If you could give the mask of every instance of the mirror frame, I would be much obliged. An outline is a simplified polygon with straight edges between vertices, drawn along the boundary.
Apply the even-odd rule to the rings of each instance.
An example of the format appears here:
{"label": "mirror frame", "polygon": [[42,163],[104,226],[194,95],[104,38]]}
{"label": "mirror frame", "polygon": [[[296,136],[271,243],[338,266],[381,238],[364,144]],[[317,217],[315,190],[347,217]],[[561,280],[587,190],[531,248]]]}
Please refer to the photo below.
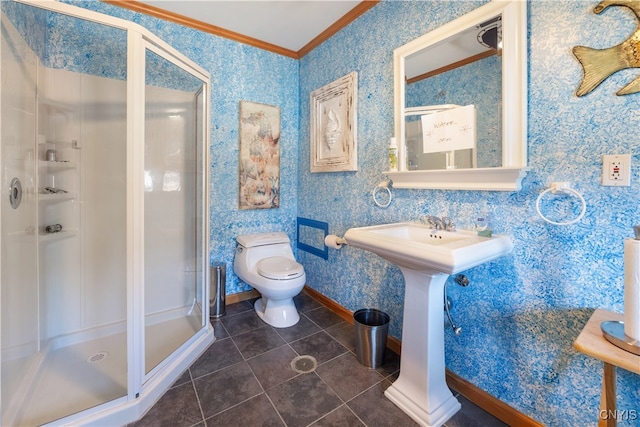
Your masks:
{"label": "mirror frame", "polygon": [[[394,50],[394,113],[395,135],[399,148],[399,171],[388,171],[384,173],[393,181],[393,188],[465,190],[518,191],[526,172],[527,163],[527,23],[526,0],[494,0],[444,25],[417,38]],[[427,47],[437,44],[464,29],[480,24],[502,13],[503,50],[502,55],[502,167],[443,170],[406,170],[405,147],[405,58]]]}

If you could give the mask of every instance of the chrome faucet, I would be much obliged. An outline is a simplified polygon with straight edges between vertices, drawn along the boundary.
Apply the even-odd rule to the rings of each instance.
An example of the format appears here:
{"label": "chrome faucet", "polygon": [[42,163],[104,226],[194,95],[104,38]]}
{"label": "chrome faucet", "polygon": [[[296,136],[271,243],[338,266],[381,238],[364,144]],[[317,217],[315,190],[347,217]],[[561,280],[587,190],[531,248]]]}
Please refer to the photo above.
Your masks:
{"label": "chrome faucet", "polygon": [[454,223],[452,219],[448,217],[444,217],[443,216],[442,221],[444,224],[444,229],[447,231],[453,232],[456,231],[456,228]]}
{"label": "chrome faucet", "polygon": [[431,227],[435,230],[443,230],[445,229],[445,225],[443,221],[439,218],[435,216],[428,215],[424,217],[424,220],[427,225]]}
{"label": "chrome faucet", "polygon": [[428,215],[424,217],[424,222],[435,230],[455,231],[455,225],[452,220],[452,219],[448,217],[444,217],[440,218],[432,215]]}

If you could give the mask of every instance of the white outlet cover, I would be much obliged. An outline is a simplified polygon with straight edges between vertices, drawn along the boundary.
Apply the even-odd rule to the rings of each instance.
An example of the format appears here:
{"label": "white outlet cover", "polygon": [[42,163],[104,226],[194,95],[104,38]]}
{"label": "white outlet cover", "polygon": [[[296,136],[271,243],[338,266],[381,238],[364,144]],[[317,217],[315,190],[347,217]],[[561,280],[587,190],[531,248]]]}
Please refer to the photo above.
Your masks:
{"label": "white outlet cover", "polygon": [[[630,177],[631,169],[630,165],[631,161],[631,154],[618,154],[614,155],[603,155],[602,174],[602,186],[630,186]],[[614,167],[618,167],[617,168],[614,173]]]}

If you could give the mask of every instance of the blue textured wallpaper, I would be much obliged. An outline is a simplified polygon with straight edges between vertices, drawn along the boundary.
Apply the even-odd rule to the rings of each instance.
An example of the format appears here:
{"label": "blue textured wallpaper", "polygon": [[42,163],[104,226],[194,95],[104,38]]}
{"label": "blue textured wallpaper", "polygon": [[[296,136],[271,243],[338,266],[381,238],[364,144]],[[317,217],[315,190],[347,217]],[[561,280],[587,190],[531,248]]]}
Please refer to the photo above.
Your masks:
{"label": "blue textured wallpaper", "polygon": [[[638,111],[639,94],[619,98],[614,93],[638,74],[638,70],[619,72],[585,98],[573,96],[582,76],[582,70],[570,51],[575,44],[603,48],[622,42],[636,27],[634,16],[623,8],[613,8],[598,16],[591,12],[597,1],[531,1],[529,5],[529,171],[518,193],[502,193],[461,191],[393,190],[394,199],[387,209],[374,206],[370,193],[387,168],[387,142],[393,131],[392,49],[467,12],[484,2],[449,1],[382,2],[301,60],[300,79],[301,92],[299,216],[329,222],[331,233],[342,235],[349,227],[417,219],[426,214],[451,216],[460,225],[465,225],[487,203],[495,231],[512,235],[516,249],[509,256],[466,272],[472,284],[468,287],[447,286],[454,302],[453,315],[464,331],[457,338],[446,325],[446,365],[452,371],[524,413],[549,426],[595,426],[598,416],[602,363],[581,354],[573,349],[573,342],[596,307],[623,312],[623,240],[632,235],[632,226],[640,221]],[[390,335],[401,338],[404,282],[398,268],[365,251],[347,247],[330,253],[328,262],[307,253],[297,253],[306,268],[309,285],[352,310],[364,307],[380,308],[392,316]],[[309,174],[309,107],[306,99],[310,91],[354,70],[359,72],[358,127],[359,168],[358,172]],[[587,199],[587,213],[579,223],[564,228],[545,223],[535,213],[535,200],[549,181],[568,181]],[[602,154],[632,153],[632,186],[621,188],[600,186]],[[618,369],[618,410],[640,410],[640,377]],[[621,420],[620,425],[640,425],[640,414],[633,420]]]}
{"label": "blue textured wallpaper", "polygon": [[[127,76],[127,31],[93,22],[56,13],[50,12],[47,16],[47,31],[45,55],[41,62],[47,67],[61,69],[121,80],[125,80]],[[110,62],[105,62],[100,58],[110,58]]]}
{"label": "blue textured wallpaper", "polygon": [[[231,271],[236,234],[284,229],[294,239],[296,216],[328,222],[330,232],[341,235],[350,227],[417,219],[427,214],[448,215],[464,227],[485,204],[491,209],[493,230],[511,235],[516,248],[509,256],[465,272],[472,283],[465,289],[451,283],[448,290],[454,302],[453,313],[464,332],[456,338],[446,326],[446,365],[452,371],[524,413],[549,426],[594,426],[598,416],[602,363],[574,351],[573,342],[596,307],[623,312],[623,240],[631,235],[632,226],[640,222],[640,189],[639,94],[619,98],[615,92],[638,74],[637,69],[617,73],[585,98],[573,96],[583,74],[570,50],[575,44],[603,48],[622,42],[636,27],[635,17],[627,10],[614,7],[599,16],[592,13],[596,0],[529,1],[529,170],[521,191],[514,193],[458,191],[393,190],[394,198],[389,208],[375,207],[370,194],[387,168],[387,143],[393,132],[393,49],[479,6],[485,1],[431,1],[383,1],[298,61],[98,2],[82,2],[82,6],[131,20],[145,26],[212,74],[211,121],[211,260],[227,262],[227,290],[230,295],[247,289]],[[352,310],[364,307],[380,308],[391,315],[390,335],[401,338],[404,283],[398,268],[365,251],[347,247],[329,253],[328,260],[298,250],[298,257],[305,267],[310,286]],[[282,115],[281,207],[273,210],[241,211],[237,210],[238,104],[241,99],[280,106]],[[358,71],[358,172],[309,173],[309,92],[353,71]],[[587,200],[587,213],[579,223],[565,228],[544,223],[535,213],[535,200],[549,181],[569,181]],[[617,188],[600,186],[602,154],[632,153],[632,187]],[[618,410],[640,410],[640,377],[618,369]],[[639,419],[620,422],[625,426],[640,426]]]}
{"label": "blue textured wallpaper", "polygon": [[47,24],[47,12],[39,8],[27,7],[22,4],[14,2],[1,2],[0,6],[3,12],[15,27],[24,39],[27,44],[39,58],[44,58],[44,52]]}

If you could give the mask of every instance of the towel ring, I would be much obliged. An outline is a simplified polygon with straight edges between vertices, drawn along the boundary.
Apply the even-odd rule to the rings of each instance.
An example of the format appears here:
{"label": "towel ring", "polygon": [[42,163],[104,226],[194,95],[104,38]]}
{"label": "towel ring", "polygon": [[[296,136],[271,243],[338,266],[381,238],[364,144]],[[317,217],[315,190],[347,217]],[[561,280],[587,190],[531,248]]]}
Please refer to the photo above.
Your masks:
{"label": "towel ring", "polygon": [[[385,208],[389,206],[391,202],[392,198],[392,194],[390,188],[391,184],[390,181],[382,181],[373,189],[372,194],[373,199],[375,204],[380,207]],[[383,190],[386,191],[382,195],[382,200],[381,202],[379,193]]]}
{"label": "towel ring", "polygon": [[[560,226],[572,225],[582,219],[586,212],[586,203],[582,195],[578,192],[570,187],[570,182],[552,182],[549,187],[549,188],[540,193],[536,201],[536,205],[535,205],[537,214],[545,221],[550,224]],[[575,219],[564,222],[559,222],[551,221],[540,212],[540,201],[543,196],[549,192],[563,194],[572,194],[577,197],[578,197],[581,202],[582,206],[580,214]]]}

